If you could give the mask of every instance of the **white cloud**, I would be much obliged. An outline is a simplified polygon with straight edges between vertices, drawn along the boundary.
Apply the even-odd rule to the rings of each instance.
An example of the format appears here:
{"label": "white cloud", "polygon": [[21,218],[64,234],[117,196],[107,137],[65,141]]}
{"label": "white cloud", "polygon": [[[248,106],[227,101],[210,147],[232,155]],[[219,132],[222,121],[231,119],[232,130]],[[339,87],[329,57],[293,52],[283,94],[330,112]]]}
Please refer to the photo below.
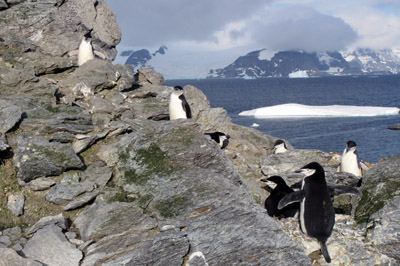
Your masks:
{"label": "white cloud", "polygon": [[224,29],[229,23],[239,21],[250,16],[258,9],[270,2],[263,0],[203,0],[199,1],[185,0],[153,0],[149,1],[137,0],[132,1],[116,0],[109,0],[107,3],[117,15],[117,20],[123,32],[123,42],[133,44],[137,46],[151,46],[157,43],[160,44],[175,41],[196,41],[200,42],[209,41],[217,41],[215,33]]}
{"label": "white cloud", "polygon": [[[145,48],[155,52],[161,45],[166,45],[169,49],[166,54],[177,55],[181,53],[180,60],[194,60],[197,53],[201,62],[214,61],[216,52],[235,58],[248,52],[265,48],[275,50],[302,49],[307,51],[338,50],[346,47],[385,48],[400,47],[400,0],[305,0],[299,5],[297,0],[204,0],[200,1],[184,0],[154,0],[148,1],[106,0],[116,15],[123,34],[122,41],[117,50],[122,51],[126,48],[135,49]],[[174,64],[179,64],[178,59]]]}
{"label": "white cloud", "polygon": [[357,39],[357,33],[346,23],[341,18],[325,15],[312,8],[301,5],[292,5],[281,7],[273,7],[267,10],[263,17],[259,18],[249,26],[249,30],[253,31],[254,39],[264,46],[273,50],[286,50],[299,49],[311,52],[316,51],[333,51],[342,49]]}

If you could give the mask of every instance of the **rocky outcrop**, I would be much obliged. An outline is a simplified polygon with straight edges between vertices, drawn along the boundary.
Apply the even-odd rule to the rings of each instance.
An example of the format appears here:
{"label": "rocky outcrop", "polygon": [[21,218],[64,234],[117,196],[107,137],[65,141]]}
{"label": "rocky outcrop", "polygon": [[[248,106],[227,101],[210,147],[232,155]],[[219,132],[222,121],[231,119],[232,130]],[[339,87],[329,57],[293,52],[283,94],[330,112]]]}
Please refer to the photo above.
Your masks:
{"label": "rocky outcrop", "polygon": [[368,223],[370,220],[370,216],[382,209],[386,205],[396,197],[400,195],[400,172],[398,171],[400,168],[400,156],[395,156],[393,157],[385,158],[368,171],[364,177],[361,188],[362,196],[355,212],[355,218],[358,223]]}
{"label": "rocky outcrop", "polygon": [[[0,23],[0,37],[8,42],[14,42],[19,39],[23,44],[40,49],[44,55],[48,54],[53,57],[62,57],[66,55],[71,51],[77,49],[83,36],[89,32],[94,39],[93,42],[94,49],[100,51],[107,56],[108,60],[113,60],[116,55],[116,51],[115,46],[120,42],[121,36],[121,31],[116,23],[115,16],[108,7],[105,1],[89,0],[70,0],[68,1],[56,0],[34,2],[21,0],[22,1],[6,1],[10,4],[1,11],[2,19]],[[48,56],[46,59],[51,60]],[[56,58],[55,62],[60,58]]]}
{"label": "rocky outcrop", "polygon": [[[302,177],[292,172],[310,161],[318,161],[325,167],[329,184],[355,186],[359,179],[349,174],[336,174],[336,168],[340,161],[337,155],[311,150],[296,150],[291,147],[286,154],[272,155],[275,138],[253,129],[233,124],[223,108],[211,108],[206,96],[194,86],[185,86],[184,91],[193,113],[193,119],[169,121],[168,116],[168,101],[173,88],[165,86],[162,75],[147,67],[134,74],[129,66],[113,65],[109,60],[92,59],[78,68],[75,59],[66,52],[77,47],[81,33],[91,32],[96,47],[110,59],[119,37],[111,14],[103,1],[72,1],[0,1],[0,14],[9,19],[9,36],[0,28],[0,37],[4,39],[0,44],[0,118],[5,121],[0,128],[0,196],[8,201],[0,201],[0,243],[1,263],[36,265],[112,265],[121,264],[144,265],[309,265],[314,262],[324,264],[316,246],[301,233],[296,219],[278,220],[268,216],[261,204],[268,194],[257,181],[266,175],[279,174],[290,184],[296,184]],[[344,200],[346,208],[336,207],[349,215],[337,216],[335,231],[328,244],[334,263],[348,265],[354,262],[369,265],[394,263],[399,240],[394,232],[390,238],[384,235],[396,231],[398,189],[377,208],[368,206],[371,202],[368,187],[374,185],[375,173],[384,178],[397,166],[397,159],[389,158],[375,166],[363,181],[363,197],[355,213],[374,221],[375,229],[370,226],[366,236],[364,226],[358,227],[349,214],[353,212],[357,197]],[[230,135],[229,145],[223,150],[206,134],[218,131]],[[14,28],[29,24],[33,26],[19,31]],[[378,181],[378,187],[387,187],[386,181]],[[24,21],[22,11],[29,8]],[[42,12],[34,15],[33,7]],[[51,50],[59,42],[64,42]]]}

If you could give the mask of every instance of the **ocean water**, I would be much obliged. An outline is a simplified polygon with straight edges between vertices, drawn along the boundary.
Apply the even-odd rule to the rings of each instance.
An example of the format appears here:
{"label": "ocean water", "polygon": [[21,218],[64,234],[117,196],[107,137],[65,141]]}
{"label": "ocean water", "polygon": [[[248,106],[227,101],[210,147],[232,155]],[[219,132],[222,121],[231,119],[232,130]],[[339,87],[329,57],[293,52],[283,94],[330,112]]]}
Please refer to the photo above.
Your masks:
{"label": "ocean water", "polygon": [[269,135],[288,140],[295,149],[317,149],[328,152],[337,152],[342,153],[348,140],[354,140],[357,144],[359,157],[363,161],[375,163],[384,157],[400,154],[400,130],[388,130],[387,127],[400,122],[400,115],[390,116],[360,117],[300,118],[280,118],[258,119],[253,117],[239,116],[240,112],[257,108],[281,104],[294,103],[309,105],[340,105],[400,107],[400,75],[393,75],[389,76],[358,76],[309,78],[303,79],[271,78],[247,80],[241,79],[211,79],[189,80],[167,80],[165,84],[171,86],[178,85],[182,86],[192,85],[203,91],[213,107],[224,107],[234,123],[251,127],[255,122],[260,126],[256,128]]}

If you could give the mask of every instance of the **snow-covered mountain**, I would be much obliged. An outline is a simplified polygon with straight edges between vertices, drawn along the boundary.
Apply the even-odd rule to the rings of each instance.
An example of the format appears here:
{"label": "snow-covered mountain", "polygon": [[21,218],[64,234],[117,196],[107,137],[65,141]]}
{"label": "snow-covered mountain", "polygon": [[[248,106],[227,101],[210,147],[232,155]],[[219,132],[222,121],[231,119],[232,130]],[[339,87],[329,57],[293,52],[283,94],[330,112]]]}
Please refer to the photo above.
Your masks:
{"label": "snow-covered mountain", "polygon": [[375,50],[358,48],[358,49],[351,51],[347,50],[342,52],[343,57],[348,61],[351,67],[358,68],[364,73],[375,73],[396,74],[400,73],[400,58],[399,54],[394,51],[390,49]]}
{"label": "snow-covered mountain", "polygon": [[134,70],[135,70],[141,67],[146,67],[151,66],[147,63],[159,54],[160,55],[164,55],[168,49],[167,47],[163,45],[158,50],[153,53],[150,53],[150,51],[146,49],[142,49],[134,51],[132,50],[123,51],[120,55],[122,57],[129,57],[125,60],[124,64],[128,64],[132,65],[133,69]]}
{"label": "snow-covered mountain", "polygon": [[126,50],[119,54],[117,58],[120,63],[131,64],[134,71],[141,67],[154,67],[156,71],[162,73],[166,79],[199,78],[249,78],[272,77],[300,77],[336,75],[388,74],[400,74],[400,50],[382,50],[360,49],[337,52],[328,52],[310,53],[303,51],[273,51],[264,49],[253,51],[242,56],[243,51],[216,51],[212,52],[200,51],[182,51],[175,49],[168,49],[165,45],[151,53],[148,49]]}
{"label": "snow-covered mountain", "polygon": [[346,60],[337,52],[313,53],[309,53],[302,51],[286,51],[272,52],[264,49],[262,50],[254,51],[240,57],[231,64],[224,68],[212,70],[210,70],[209,77],[226,78],[238,78],[236,77],[247,78],[274,77],[287,77],[292,73],[300,71],[306,71],[308,75],[317,76],[332,74],[348,73],[351,71],[350,66]]}
{"label": "snow-covered mountain", "polygon": [[400,56],[396,53],[389,49],[383,50],[357,49],[352,51],[308,53],[303,51],[280,51],[276,52],[263,49],[251,52],[238,58],[232,63],[224,68],[214,69],[210,70],[208,78],[248,78],[271,77],[295,77],[294,73],[301,73],[306,76],[346,75],[353,74],[396,74],[400,73]]}

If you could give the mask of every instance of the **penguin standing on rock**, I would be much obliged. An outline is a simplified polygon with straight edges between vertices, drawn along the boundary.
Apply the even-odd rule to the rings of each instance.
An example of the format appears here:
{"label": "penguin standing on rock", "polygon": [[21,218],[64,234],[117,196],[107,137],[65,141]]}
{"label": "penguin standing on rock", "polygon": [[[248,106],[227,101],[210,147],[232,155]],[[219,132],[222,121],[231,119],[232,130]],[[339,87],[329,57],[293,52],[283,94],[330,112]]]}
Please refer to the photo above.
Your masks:
{"label": "penguin standing on rock", "polygon": [[356,144],[355,142],[350,140],[351,141],[348,141],[345,149],[342,156],[341,161],[339,172],[345,172],[353,174],[356,176],[361,177],[362,175],[362,171],[360,163],[358,156]]}
{"label": "penguin standing on rock", "polygon": [[318,162],[312,162],[301,168],[298,172],[305,174],[300,191],[288,194],[278,203],[278,209],[282,209],[289,204],[296,202],[300,202],[300,223],[302,231],[308,236],[317,240],[320,243],[321,251],[327,263],[331,263],[331,259],[327,248],[326,243],[332,232],[335,221],[335,214],[330,192],[326,183],[324,169]]}
{"label": "penguin standing on rock", "polygon": [[92,59],[94,59],[93,47],[92,47],[90,35],[89,36],[88,34],[84,36],[79,47],[78,54],[78,66],[80,66]]}
{"label": "penguin standing on rock", "polygon": [[273,152],[274,154],[283,153],[287,151],[288,150],[284,141],[280,139],[279,139],[275,141],[274,146],[274,152]]}
{"label": "penguin standing on rock", "polygon": [[266,183],[268,186],[273,188],[271,192],[269,197],[265,201],[265,208],[267,209],[267,213],[271,216],[281,218],[294,217],[298,213],[300,206],[298,202],[290,204],[279,210],[278,205],[281,199],[288,194],[294,192],[294,190],[288,186],[281,176],[273,176],[267,179],[262,179],[261,181]]}
{"label": "penguin standing on rock", "polygon": [[192,116],[190,108],[183,93],[183,88],[180,86],[175,86],[173,92],[171,93],[169,105],[169,110],[170,120],[183,119],[188,119],[192,118]]}

